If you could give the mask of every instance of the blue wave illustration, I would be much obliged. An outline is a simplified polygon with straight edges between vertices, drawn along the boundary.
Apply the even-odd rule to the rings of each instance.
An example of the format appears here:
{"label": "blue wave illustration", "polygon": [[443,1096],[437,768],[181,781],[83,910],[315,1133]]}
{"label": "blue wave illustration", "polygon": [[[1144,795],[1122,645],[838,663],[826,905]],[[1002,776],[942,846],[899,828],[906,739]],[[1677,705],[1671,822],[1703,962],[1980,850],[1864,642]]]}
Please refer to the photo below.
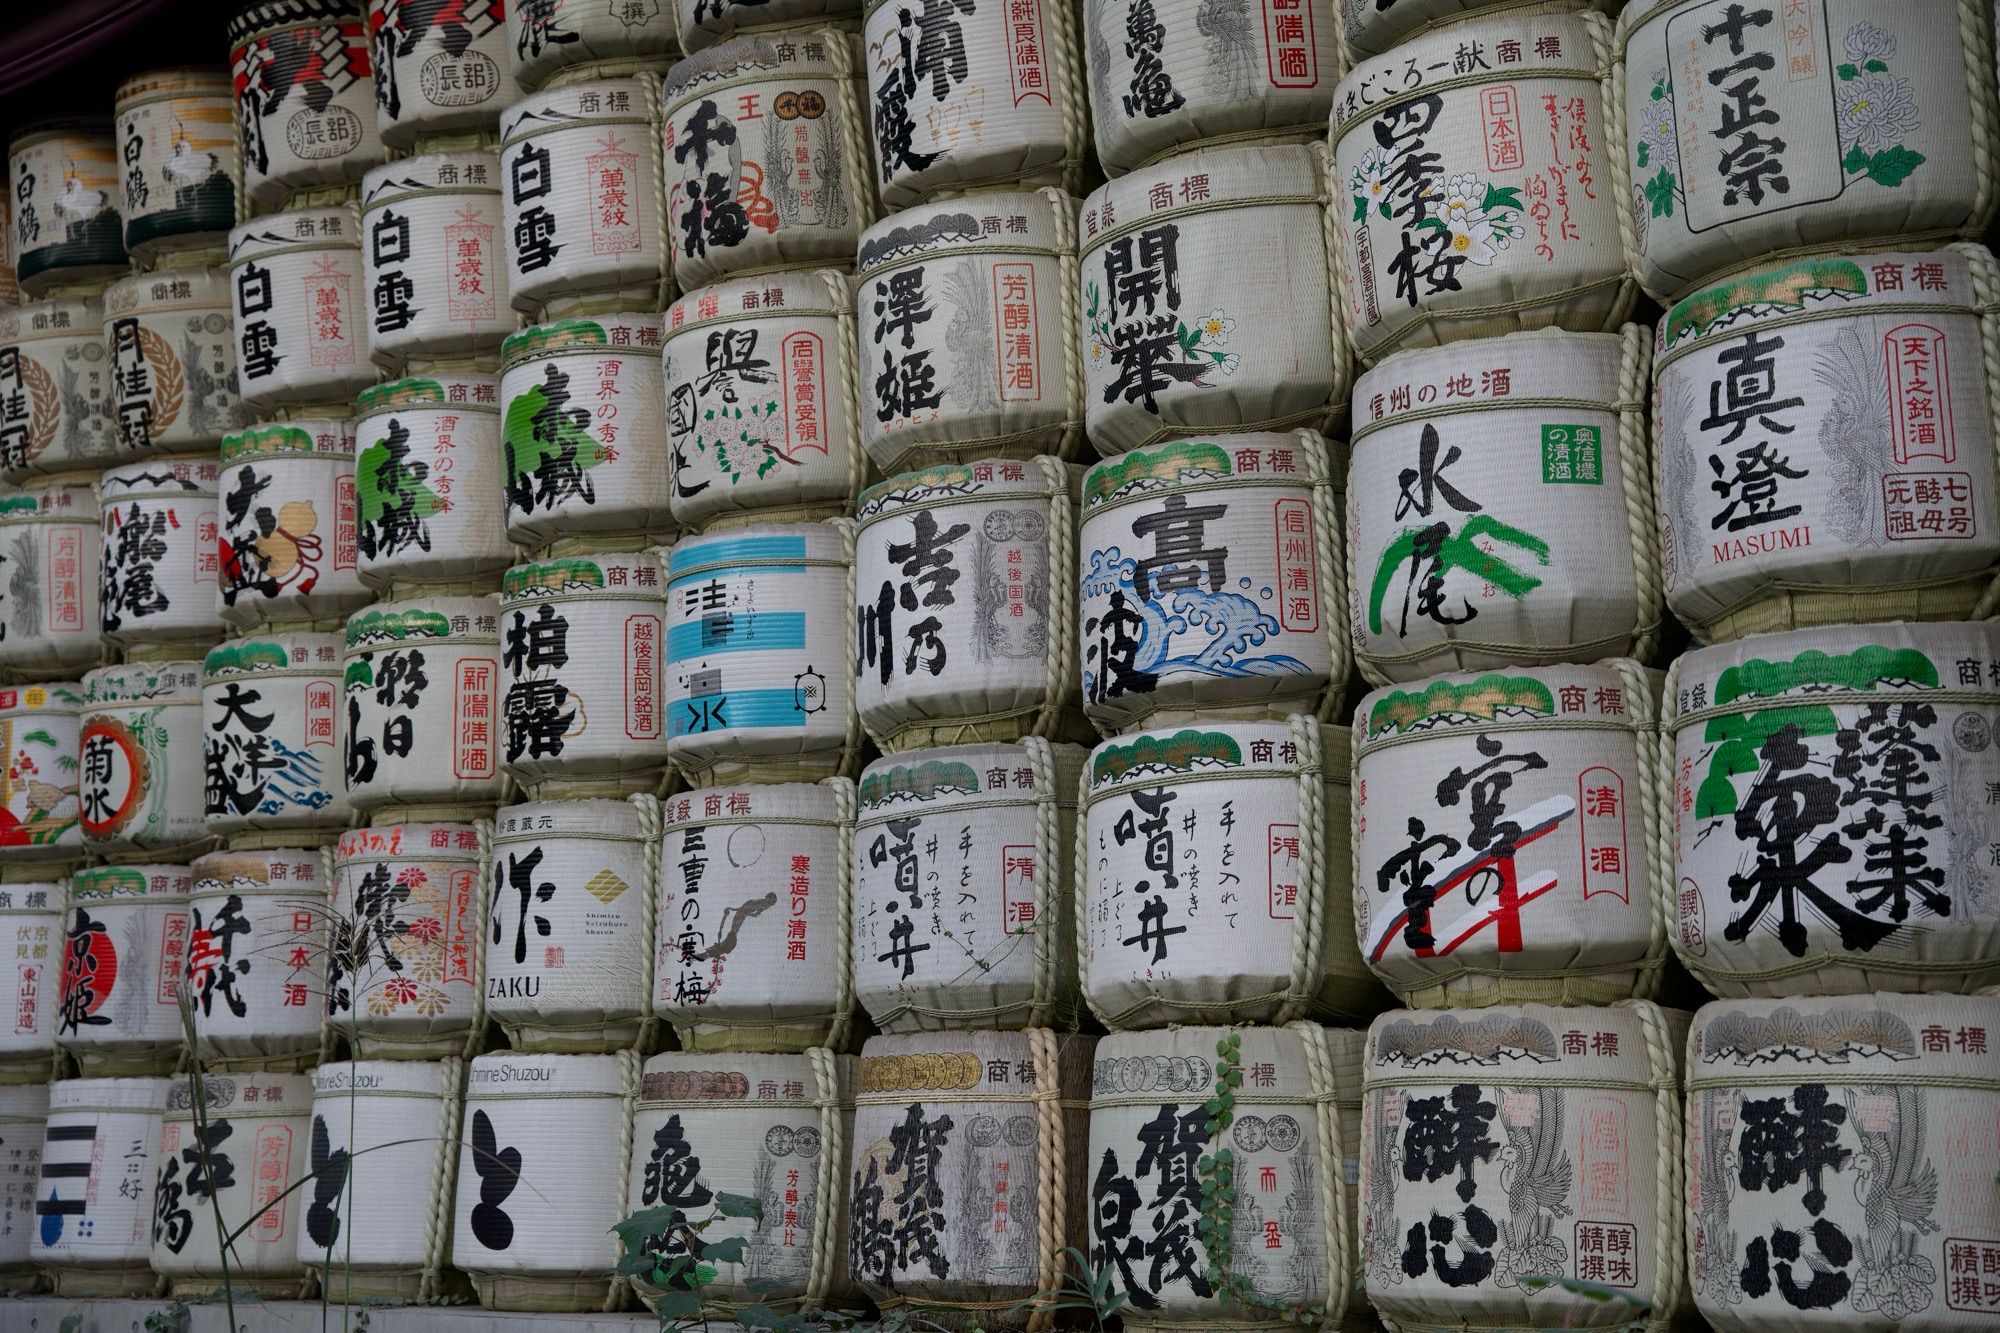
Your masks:
{"label": "blue wave illustration", "polygon": [[[1140,615],[1134,668],[1166,677],[1178,672],[1229,678],[1309,674],[1312,668],[1289,654],[1248,655],[1282,631],[1279,622],[1249,596],[1229,590],[1211,591],[1206,585],[1176,590],[1155,602],[1138,597],[1133,580],[1137,559],[1123,556],[1120,546],[1087,552],[1087,566],[1080,580],[1081,598],[1107,597],[1114,591],[1123,590],[1127,608]],[[1086,664],[1084,672],[1085,697],[1092,697],[1096,673]]]}

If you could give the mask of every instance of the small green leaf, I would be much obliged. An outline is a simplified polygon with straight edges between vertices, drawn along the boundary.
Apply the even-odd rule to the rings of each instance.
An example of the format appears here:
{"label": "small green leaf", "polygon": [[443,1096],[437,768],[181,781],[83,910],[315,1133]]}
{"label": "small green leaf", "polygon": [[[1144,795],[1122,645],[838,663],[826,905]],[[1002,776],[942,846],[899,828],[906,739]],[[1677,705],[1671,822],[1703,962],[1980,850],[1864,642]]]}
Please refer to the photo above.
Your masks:
{"label": "small green leaf", "polygon": [[1351,220],[1358,222],[1365,220],[1368,212],[1368,202],[1363,196],[1353,196],[1354,213]]}
{"label": "small green leaf", "polygon": [[1638,144],[1636,150],[1636,159],[1637,165],[1643,168],[1649,165],[1650,151],[1651,146],[1649,142],[1641,140]]}
{"label": "small green leaf", "polygon": [[1863,173],[1866,169],[1869,161],[1869,154],[1859,147],[1855,146],[1849,150],[1842,163],[1844,169],[1847,174],[1856,175]]}
{"label": "small green leaf", "polygon": [[1839,78],[1844,81],[1850,81],[1858,77],[1859,69],[1853,63],[1843,63],[1838,65],[1836,71]]}
{"label": "small green leaf", "polygon": [[741,1264],[745,1261],[745,1238],[733,1237],[724,1240],[708,1243],[703,1246],[705,1256],[720,1263]]}
{"label": "small green leaf", "polygon": [[687,1290],[666,1290],[657,1297],[656,1311],[661,1318],[668,1321],[689,1319],[699,1315],[702,1305],[702,1299],[699,1291]]}
{"label": "small green leaf", "polygon": [[1226,1057],[1230,1054],[1229,1035],[1223,1038],[1218,1040],[1215,1047],[1217,1056]]}
{"label": "small green leaf", "polygon": [[1240,1068],[1231,1068],[1226,1075],[1226,1080],[1228,1088],[1236,1088],[1242,1086],[1243,1078]]}
{"label": "small green leaf", "polygon": [[1885,63],[1877,59],[1870,59],[1863,64],[1862,68],[1870,72],[1881,73],[1888,71]]}
{"label": "small green leaf", "polygon": [[1874,154],[1869,160],[1867,174],[1870,179],[1884,186],[1897,187],[1920,165],[1927,160],[1923,155],[1900,145]]}
{"label": "small green leaf", "polygon": [[1514,187],[1497,187],[1489,184],[1485,194],[1482,207],[1488,210],[1499,208],[1519,209],[1522,205],[1518,189]]}
{"label": "small green leaf", "polygon": [[1392,204],[1386,200],[1378,205],[1379,212],[1384,219],[1389,219],[1393,217]]}
{"label": "small green leaf", "polygon": [[751,1219],[761,1224],[763,1220],[763,1207],[761,1201],[753,1197],[719,1191],[714,1196],[715,1207],[723,1216]]}
{"label": "small green leaf", "polygon": [[1676,182],[1674,174],[1663,169],[1646,182],[1644,189],[1650,205],[1651,216],[1672,216],[1674,208],[1674,193]]}

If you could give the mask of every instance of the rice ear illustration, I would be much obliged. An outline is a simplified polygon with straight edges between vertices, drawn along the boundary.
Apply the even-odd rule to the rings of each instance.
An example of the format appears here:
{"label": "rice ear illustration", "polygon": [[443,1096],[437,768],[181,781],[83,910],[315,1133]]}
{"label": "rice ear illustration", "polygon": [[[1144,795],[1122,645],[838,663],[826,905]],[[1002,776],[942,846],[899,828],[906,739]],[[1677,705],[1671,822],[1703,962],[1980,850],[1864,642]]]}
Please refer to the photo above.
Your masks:
{"label": "rice ear illustration", "polygon": [[21,377],[29,395],[31,409],[25,458],[34,459],[43,454],[54,440],[61,417],[60,396],[57,384],[46,368],[30,357],[23,355],[19,360]]}
{"label": "rice ear illustration", "polygon": [[184,405],[185,377],[180,360],[168,339],[148,328],[139,326],[138,335],[142,356],[154,373],[154,390],[152,398],[149,439],[157,439],[178,417]]}

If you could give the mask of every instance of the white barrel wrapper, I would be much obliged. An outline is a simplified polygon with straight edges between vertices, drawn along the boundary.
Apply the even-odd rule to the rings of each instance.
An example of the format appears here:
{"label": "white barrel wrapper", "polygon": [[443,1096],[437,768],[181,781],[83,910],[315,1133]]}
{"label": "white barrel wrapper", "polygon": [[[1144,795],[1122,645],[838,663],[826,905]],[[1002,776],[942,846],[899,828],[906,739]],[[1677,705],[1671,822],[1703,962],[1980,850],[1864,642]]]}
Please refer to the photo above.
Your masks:
{"label": "white barrel wrapper", "polygon": [[680,541],[669,554],[667,702],[672,760],[684,773],[719,782],[813,778],[849,771],[860,747],[860,734],[847,649],[853,552],[852,525],[838,520],[819,524],[768,524]]}
{"label": "white barrel wrapper", "polygon": [[45,1137],[50,1088],[45,1082],[0,1087],[0,1142],[5,1142],[5,1157],[0,1159],[0,1272],[8,1273],[11,1288],[27,1287],[33,1233],[38,1229],[37,1202],[41,1155]]}
{"label": "white barrel wrapper", "polygon": [[224,437],[218,483],[218,613],[235,627],[248,628],[269,623],[334,618],[366,604],[370,594],[358,579],[354,424],[351,419],[295,418]]}
{"label": "white barrel wrapper", "polygon": [[664,767],[670,749],[663,715],[662,651],[668,617],[661,593],[662,575],[656,555],[651,551],[554,558],[509,569],[501,593],[501,656],[506,692],[502,704],[503,768],[521,783],[577,778],[646,783]]}
{"label": "white barrel wrapper", "polygon": [[490,374],[442,372],[393,381],[362,392],[356,400],[357,571],[363,583],[378,590],[394,586],[496,576],[519,557],[506,527],[505,461],[502,450],[499,381]]}
{"label": "white barrel wrapper", "polygon": [[346,205],[265,216],[241,225],[230,232],[229,259],[240,396],[245,406],[262,417],[282,405],[347,401],[376,381],[376,368],[364,354],[370,301],[355,213]]}
{"label": "white barrel wrapper", "polygon": [[856,432],[853,281],[836,269],[823,269],[730,279],[681,297],[665,314],[663,366],[673,470],[672,512],[689,529],[742,523],[774,509],[767,517],[827,517],[851,513],[868,465]]}
{"label": "white barrel wrapper", "polygon": [[8,145],[16,267],[22,292],[32,300],[54,287],[122,275],[128,267],[119,212],[122,172],[110,118],[85,116],[37,122],[12,135]]}
{"label": "white barrel wrapper", "polygon": [[[1079,235],[1085,422],[1090,441],[1105,456],[1194,433],[1327,427],[1346,396],[1350,380],[1348,334],[1333,295],[1327,154],[1323,145],[1208,149],[1173,157],[1102,186],[1084,201]],[[1269,259],[1246,265],[1252,253]]]}
{"label": "white barrel wrapper", "polygon": [[517,325],[508,297],[508,268],[502,242],[501,166],[494,152],[466,150],[397,160],[369,172],[362,191],[363,257],[369,302],[368,345],[376,364],[394,369],[410,358],[492,354]]}
{"label": "white barrel wrapper", "polygon": [[510,1052],[481,1056],[471,1063],[466,1094],[452,1240],[452,1266],[470,1275],[484,1306],[587,1311],[601,1307],[619,1278],[612,1275],[621,1247],[609,1230],[628,1214],[623,1204],[628,1162],[619,1149],[629,1126],[628,1083],[636,1083],[636,1055],[530,1055]]}
{"label": "white barrel wrapper", "polygon": [[1081,11],[1097,155],[1107,174],[1116,177],[1203,142],[1302,141],[1322,137],[1335,86],[1343,67],[1332,0],[1259,0],[1220,6],[1197,0],[1084,0]]}
{"label": "white barrel wrapper", "polygon": [[172,268],[134,275],[109,284],[105,290],[103,336],[110,360],[110,396],[108,408],[121,453],[209,453],[218,448],[224,435],[249,426],[251,418],[239,395],[229,271],[221,265],[220,236],[207,266]]}
{"label": "white barrel wrapper", "polygon": [[986,1027],[1072,1026],[1078,1005],[1072,890],[1077,786],[1086,754],[1080,747],[1031,738],[1017,744],[981,744],[912,751],[880,759],[863,773],[853,846],[852,964],[858,998],[880,1029],[887,1032]]}
{"label": "white barrel wrapper", "polygon": [[[1360,1242],[1367,1297],[1386,1322],[1419,1333],[1473,1326],[1496,1329],[1639,1327],[1661,1333],[1685,1315],[1685,1251],[1676,1157],[1683,1127],[1678,1069],[1687,1016],[1637,999],[1606,1008],[1561,1008],[1532,1004],[1479,1010],[1395,1011],[1379,1017],[1369,1029],[1362,1114]],[[1573,1296],[1560,1283],[1573,1278],[1612,1293],[1600,1303]]]}
{"label": "white barrel wrapper", "polygon": [[106,466],[117,459],[119,446],[115,412],[115,391],[103,337],[104,307],[100,295],[72,295],[0,310],[0,478],[19,485],[32,477]]}
{"label": "white barrel wrapper", "polygon": [[98,855],[142,851],[161,852],[201,842],[207,835],[203,814],[205,780],[201,734],[201,661],[183,660],[102,667],[83,676],[79,761],[79,797],[85,848]]}
{"label": "white barrel wrapper", "polygon": [[675,281],[686,292],[740,270],[850,263],[860,234],[875,219],[875,196],[857,35],[832,28],[737,38],[693,55],[673,66],[664,84],[665,185]]}
{"label": "white barrel wrapper", "polygon": [[84,484],[35,487],[0,497],[0,668],[16,673],[73,672],[101,661],[99,598],[100,511],[93,487]]}
{"label": "white barrel wrapper", "polygon": [[588,316],[531,327],[505,341],[501,382],[507,535],[521,545],[537,546],[563,535],[614,533],[666,538],[674,529],[668,513],[672,466],[664,424],[660,352],[661,314],[644,312]]}
{"label": "white barrel wrapper", "polygon": [[30,1255],[35,1264],[52,1269],[58,1293],[82,1295],[150,1293],[156,1280],[148,1266],[155,1197],[155,1166],[162,1115],[170,1081],[164,1078],[78,1078],[51,1084]]}
{"label": "white barrel wrapper", "polygon": [[125,249],[137,259],[151,258],[166,251],[221,244],[235,221],[234,163],[237,144],[230,72],[218,66],[155,70],[133,75],[118,87],[115,103],[116,133],[122,167],[119,205]]}
{"label": "white barrel wrapper", "polygon": [[357,810],[370,811],[386,804],[483,804],[498,801],[501,789],[500,757],[505,743],[502,710],[507,695],[502,681],[498,600],[493,597],[437,597],[380,603],[351,617],[346,626],[342,679],[345,702],[344,765],[349,800]]}
{"label": "white barrel wrapper", "polygon": [[[278,1296],[296,1295],[306,1271],[297,1253],[301,1215],[314,1183],[291,1189],[309,1171],[313,1081],[307,1074],[252,1072],[236,1074],[205,1073],[200,1079],[205,1105],[201,1124],[197,1125],[189,1077],[177,1078],[169,1085],[158,1145],[151,1251],[152,1269],[170,1281],[175,1295],[211,1294],[222,1290],[225,1271],[231,1288]],[[223,1239],[230,1237],[225,1261]]]}
{"label": "white barrel wrapper", "polygon": [[0,776],[0,857],[10,864],[77,859],[83,850],[79,773],[81,688],[71,682],[0,686],[0,756],[4,756],[5,770]]}
{"label": "white barrel wrapper", "polygon": [[99,552],[101,634],[108,643],[128,650],[139,645],[182,644],[189,655],[199,654],[227,634],[216,605],[220,562],[217,488],[221,464],[213,458],[172,458],[129,464],[105,471],[98,486],[103,528]]}
{"label": "white barrel wrapper", "polygon": [[1986,307],[2000,270],[1986,249],[1968,244],[1933,252],[1805,258],[1702,291],[1669,308],[1657,333],[1653,404],[1659,514],[1668,604],[1699,638],[1711,642],[1804,624],[1963,617],[1992,592],[1991,568],[2000,549],[2000,508],[1995,497],[1995,388],[1985,364],[2000,343],[2000,325]]}
{"label": "white barrel wrapper", "polygon": [[149,1072],[170,1070],[184,1045],[184,1029],[177,998],[184,972],[190,925],[188,897],[194,877],[187,866],[138,864],[89,868],[74,872],[70,884],[55,1031],[57,1043],[89,1073]]}
{"label": "white barrel wrapper", "polygon": [[367,169],[384,159],[384,147],[378,131],[364,0],[265,0],[243,6],[231,17],[229,35],[241,156],[242,187],[255,207],[270,211],[294,191],[359,182]]}
{"label": "white barrel wrapper", "polygon": [[852,889],[850,849],[855,796],[850,780],[834,777],[817,784],[751,784],[686,793],[665,800],[652,979],[654,1011],[673,1026],[682,1048],[689,1051],[800,1050],[812,1045],[839,1045],[850,1027],[854,1008],[853,979],[845,960]]}
{"label": "white barrel wrapper", "polygon": [[2000,1001],[1990,995],[1918,997],[1874,992],[1847,997],[1716,1001],[1698,1011],[1689,1043],[1685,1186],[1694,1303],[1704,1321],[1722,1333],[1749,1333],[1770,1328],[1971,1329],[1989,1326],[2000,1300],[1986,1262],[2000,1255],[2000,1198],[1988,1187],[2000,1163],[2000,1096],[1989,1041],[2000,1027]]}
{"label": "white barrel wrapper", "polygon": [[648,1018],[653,946],[649,905],[658,863],[658,815],[621,800],[589,799],[502,806],[495,819],[485,977],[487,1010],[519,1051],[592,1052],[633,1045]]}
{"label": "white barrel wrapper", "polygon": [[1082,474],[1050,456],[1024,461],[988,460],[903,474],[869,488],[863,495],[856,535],[856,663],[858,703],[863,725],[878,743],[892,751],[963,740],[1011,740],[1023,735],[1088,734],[1078,715],[1075,619],[1077,486]]}
{"label": "white barrel wrapper", "polygon": [[569,65],[633,59],[665,63],[677,54],[676,17],[671,0],[656,0],[613,7],[590,0],[532,0],[527,4],[508,4],[506,18],[510,46],[509,69],[522,90],[536,89]]}
{"label": "white barrel wrapper", "polygon": [[308,1066],[319,1051],[329,927],[327,868],[318,847],[250,851],[216,851],[194,860],[185,979],[199,1054],[209,1067]]}
{"label": "white barrel wrapper", "polygon": [[474,0],[455,6],[422,5],[410,0],[368,0],[372,70],[374,76],[376,119],[383,142],[391,148],[409,149],[423,136],[461,132],[491,133],[495,115],[513,95],[514,85],[508,74],[510,41],[505,0]]}
{"label": "white barrel wrapper", "polygon": [[2000,905],[1986,889],[2000,788],[2000,624],[1955,622],[1842,627],[1760,636],[1689,653],[1674,665],[1664,727],[1673,771],[1659,785],[1673,796],[1676,883],[1674,945],[1683,963],[1714,993],[1728,995],[1846,994],[1893,987],[1899,991],[1967,991],[2000,983]]}
{"label": "white barrel wrapper", "polygon": [[[723,1318],[744,1303],[817,1308],[833,1293],[847,1294],[845,1172],[854,1115],[856,1058],[812,1048],[796,1054],[665,1053],[646,1060],[636,1109],[626,1199],[630,1210],[677,1206],[691,1222],[704,1225],[704,1244],[740,1237],[746,1242],[744,1263],[716,1263],[717,1277],[702,1287],[704,1301]],[[756,1199],[763,1213],[756,1219],[729,1218],[712,1207],[721,1192]],[[656,1298],[658,1290],[637,1276],[632,1283],[643,1299]]]}
{"label": "white barrel wrapper", "polygon": [[[7,1068],[0,1081],[9,1082],[47,1077],[61,996],[61,969],[66,952],[67,880],[55,878],[0,885],[0,968],[0,1060]],[[18,1186],[18,1159],[0,1155],[0,1268],[20,1260],[7,1257],[10,1241],[26,1252],[26,1223],[21,1217],[7,1217],[9,1188]],[[0,1126],[11,1105],[17,1110],[19,1104],[11,1089],[0,1085]],[[12,1150],[23,1142],[0,1127],[0,1144]],[[23,1229],[10,1232],[10,1221]]]}
{"label": "white barrel wrapper", "polygon": [[1354,924],[1364,961],[1408,1004],[1428,1007],[1533,1000],[1556,1003],[1604,1003],[1655,992],[1667,950],[1664,903],[1670,870],[1656,780],[1660,759],[1654,686],[1636,662],[1618,658],[1595,666],[1530,667],[1446,676],[1373,692],[1357,705],[1354,726]]}
{"label": "white barrel wrapper", "polygon": [[1090,758],[1079,828],[1076,941],[1085,999],[1099,1019],[1115,1031],[1183,1021],[1285,1022],[1311,1014],[1364,1015],[1379,1006],[1380,993],[1354,946],[1350,846],[1348,732],[1296,714],[1287,721],[1224,723],[1143,732],[1099,745]]}
{"label": "white barrel wrapper", "polygon": [[1328,446],[1310,431],[1183,440],[1113,457],[1092,467],[1085,479],[1079,550],[1079,627],[1083,709],[1104,733],[1183,717],[1280,716],[1301,709],[1337,712],[1348,674],[1347,594]]}
{"label": "white barrel wrapper", "polygon": [[220,835],[244,831],[340,829],[352,821],[344,783],[340,737],[340,635],[331,633],[298,632],[244,637],[226,642],[208,652],[203,671],[204,816],[209,832]]}
{"label": "white barrel wrapper", "polygon": [[1628,198],[1646,289],[1663,303],[1726,271],[1801,248],[1980,232],[1993,216],[1995,81],[1992,14],[1969,0],[1913,12],[1878,0],[1792,0],[1788,5],[1744,4],[1735,12],[1710,0],[1639,0],[1620,13],[1615,59],[1621,70]]}
{"label": "white barrel wrapper", "polygon": [[364,1057],[450,1055],[463,1049],[482,1009],[477,997],[480,980],[490,828],[467,823],[384,824],[343,833],[336,848],[325,999],[330,1022],[353,1042]]}
{"label": "white barrel wrapper", "polygon": [[859,243],[855,294],[857,353],[856,387],[863,443],[873,461],[885,472],[992,457],[1074,456],[1080,441],[1084,387],[1078,362],[1076,202],[1059,190],[993,193],[935,203],[888,216],[867,231]]}

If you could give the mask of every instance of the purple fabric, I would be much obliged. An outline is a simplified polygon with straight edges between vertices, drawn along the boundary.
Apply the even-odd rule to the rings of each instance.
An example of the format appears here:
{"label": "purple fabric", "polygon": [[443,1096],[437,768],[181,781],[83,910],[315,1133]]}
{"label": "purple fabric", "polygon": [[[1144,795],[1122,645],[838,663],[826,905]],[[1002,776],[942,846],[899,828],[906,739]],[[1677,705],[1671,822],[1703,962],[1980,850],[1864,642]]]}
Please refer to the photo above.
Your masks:
{"label": "purple fabric", "polygon": [[10,8],[8,31],[0,40],[0,94],[12,93],[80,60],[104,44],[129,33],[150,18],[175,4],[175,0],[41,0],[17,0]]}

